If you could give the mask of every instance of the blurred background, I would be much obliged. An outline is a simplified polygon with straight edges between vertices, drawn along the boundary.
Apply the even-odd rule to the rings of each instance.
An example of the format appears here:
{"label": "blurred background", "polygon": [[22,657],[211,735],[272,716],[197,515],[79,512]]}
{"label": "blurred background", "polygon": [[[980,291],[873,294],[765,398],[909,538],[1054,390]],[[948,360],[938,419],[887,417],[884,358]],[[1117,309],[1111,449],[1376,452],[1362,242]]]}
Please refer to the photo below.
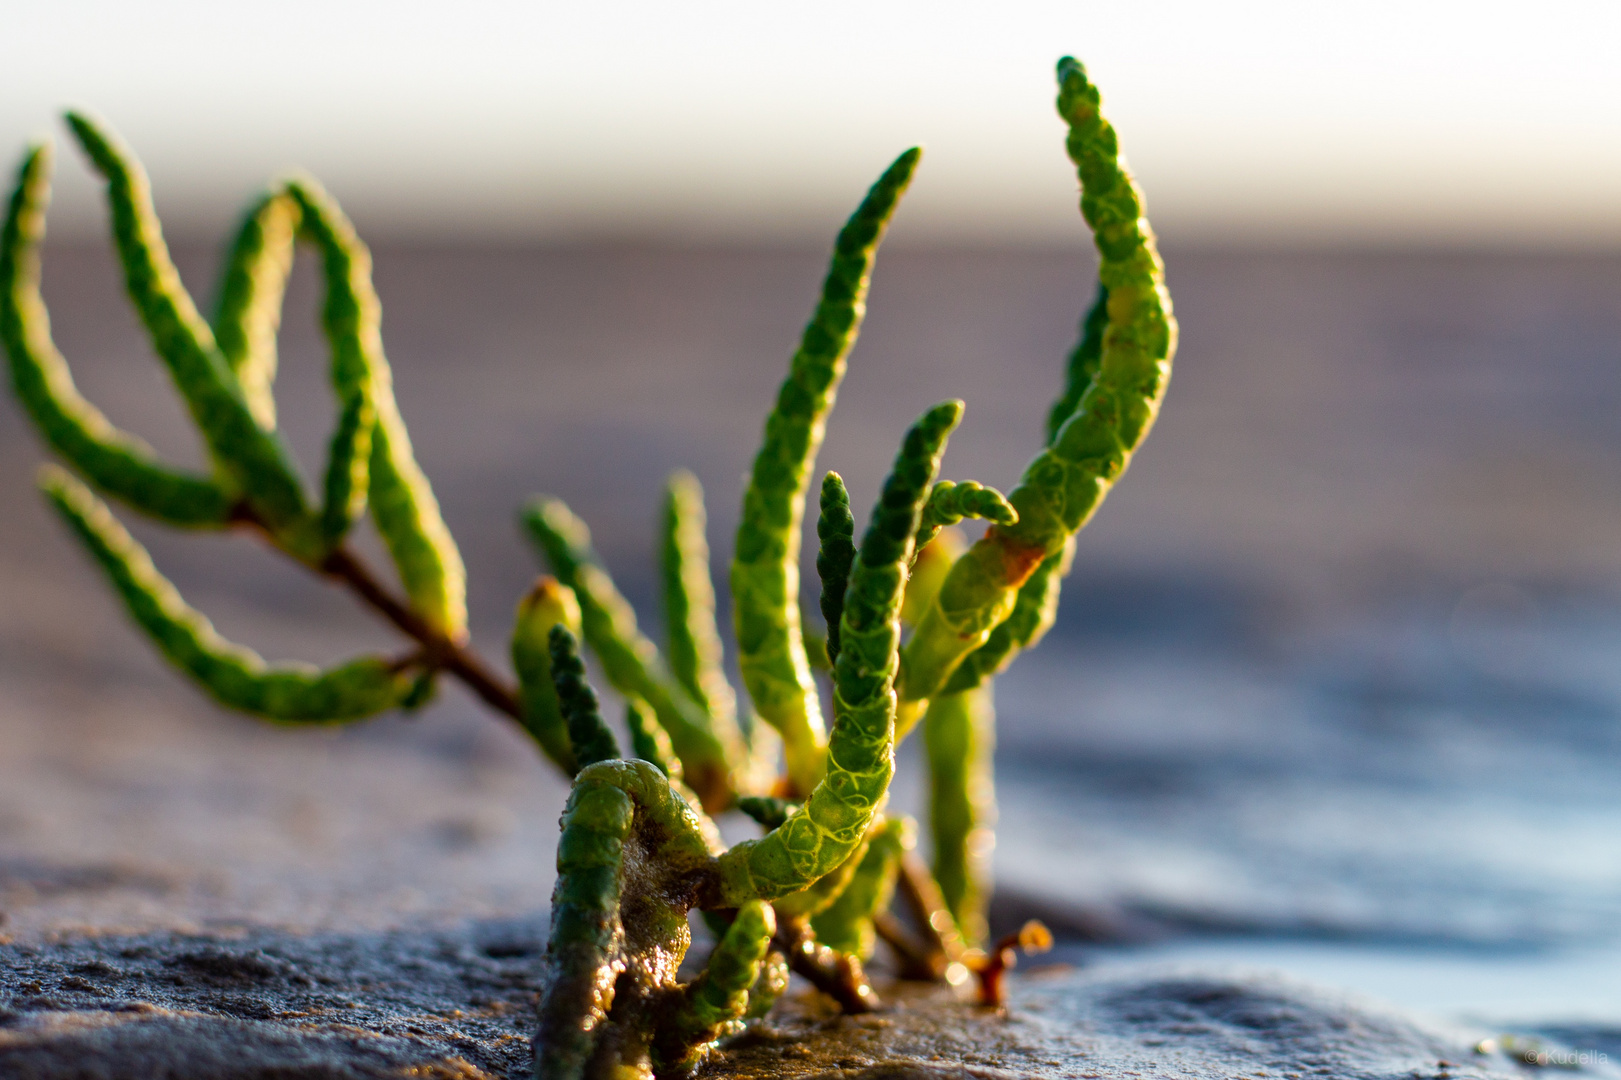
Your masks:
{"label": "blurred background", "polygon": [[[70,105],[98,110],[143,156],[186,283],[205,305],[238,207],[270,175],[306,167],[338,195],[373,247],[398,398],[470,568],[475,643],[500,658],[514,601],[537,569],[513,526],[516,505],[536,491],[562,495],[593,525],[599,550],[652,627],[653,521],[664,476],[684,464],[706,483],[721,588],[743,475],[843,217],[896,152],[921,141],[928,154],[879,261],[868,318],[821,458],[868,504],[906,422],[942,396],[969,401],[946,474],[1010,487],[1035,448],[1095,272],[1053,103],[1052,63],[1074,52],[1099,82],[1161,237],[1183,340],[1162,423],[1082,541],[1056,630],[999,682],[1002,913],[1042,912],[1100,959],[1143,956],[1272,966],[1443,1013],[1621,1026],[1621,392],[1621,10],[1609,3],[1055,4],[226,4],[62,2],[9,11],[0,90],[0,152],[16,156]],[[561,785],[519,740],[453,687],[425,714],[332,731],[277,730],[219,713],[162,666],[32,490],[39,441],[10,401],[0,422],[0,934],[277,925],[347,928],[473,917],[535,921],[547,895]],[[75,153],[62,153],[45,268],[55,334],[88,397],[177,460],[198,461],[198,445],[122,296],[96,191]],[[346,599],[237,538],[178,536],[135,524],[160,565],[227,634],[272,656],[327,660],[391,641]],[[282,423],[312,470],[330,423],[311,265],[299,262],[282,334]],[[897,801],[921,807],[909,747]]]}

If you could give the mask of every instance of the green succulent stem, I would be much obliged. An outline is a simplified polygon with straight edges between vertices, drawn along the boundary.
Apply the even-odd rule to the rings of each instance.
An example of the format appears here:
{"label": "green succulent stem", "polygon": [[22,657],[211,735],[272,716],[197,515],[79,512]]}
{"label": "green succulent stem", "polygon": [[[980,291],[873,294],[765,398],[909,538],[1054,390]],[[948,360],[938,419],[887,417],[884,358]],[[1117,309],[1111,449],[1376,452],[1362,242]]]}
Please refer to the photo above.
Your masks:
{"label": "green succulent stem", "polygon": [[579,654],[577,640],[566,626],[555,624],[549,632],[548,643],[553,681],[577,764],[581,768],[603,761],[615,760],[622,757],[617,741],[601,714],[599,700],[587,680],[583,661]]}
{"label": "green succulent stem", "polygon": [[661,1073],[691,1074],[699,1069],[719,1036],[741,1032],[744,1015],[750,1010],[750,994],[760,979],[777,925],[772,908],[759,900],[741,905],[734,920],[716,947],[700,976],[685,988],[674,1016],[664,1025],[655,1048],[655,1069]]}
{"label": "green succulent stem", "polygon": [[[693,474],[682,469],[671,476],[667,485],[662,517],[661,572],[668,657],[671,674],[709,716],[714,727],[736,732],[736,695],[724,672],[722,644],[716,620],[715,592],[710,571],[710,554],[706,534],[706,514],[702,486]],[[739,733],[728,736],[734,744],[742,739]]]}
{"label": "green succulent stem", "polygon": [[896,817],[884,821],[874,829],[858,866],[833,903],[811,918],[811,924],[820,943],[836,951],[856,956],[864,962],[872,958],[876,942],[874,920],[878,913],[888,909],[893,896],[901,857],[914,843],[915,824],[908,818]]}
{"label": "green succulent stem", "polygon": [[1056,618],[1062,579],[1068,574],[1075,550],[1075,541],[1072,537],[1058,552],[1047,557],[1020,587],[1011,613],[988,636],[985,643],[965,657],[948,679],[941,694],[955,694],[986,684],[990,678],[1006,669],[1019,653],[1035,646],[1052,626]]}
{"label": "green succulent stem", "polygon": [[381,335],[381,304],[372,281],[370,253],[335,200],[316,181],[301,177],[288,183],[287,190],[302,211],[301,233],[321,252],[327,287],[321,320],[332,351],[332,382],[339,401],[339,421],[331,442],[320,530],[329,543],[341,538],[368,505],[414,611],[446,637],[459,642],[467,636],[465,565],[427,477],[417,461],[393,391],[392,372],[384,354]]}
{"label": "green succulent stem", "polygon": [[894,770],[895,680],[899,664],[900,609],[922,508],[937,473],[949,434],[961,419],[963,404],[952,400],[929,410],[908,432],[870,520],[852,570],[841,620],[841,648],[834,675],[834,726],[828,745],[826,773],[800,811],[763,838],[736,845],[719,858],[720,896],[716,906],[733,906],[749,898],[774,899],[799,890],[833,870],[861,843],[886,792]]}
{"label": "green succulent stem", "polygon": [[405,666],[380,657],[365,657],[328,670],[295,664],[268,665],[254,651],[222,639],[207,618],[187,604],[172,584],[156,569],[146,551],[113,516],[104,503],[63,469],[50,465],[42,468],[40,484],[50,501],[100,565],[133,618],[165,656],[221,704],[274,721],[336,723],[370,716],[400,705],[412,691],[415,680]]}
{"label": "green succulent stem", "polygon": [[86,116],[69,112],[67,123],[94,167],[104,177],[116,248],[123,266],[127,290],[160,358],[168,369],[218,468],[289,552],[311,561],[321,553],[296,465],[280,439],[260,426],[233,372],[215,342],[212,330],[197,310],[169,256],[144,170],[123,145]]}
{"label": "green succulent stem", "polygon": [[927,700],[943,687],[963,658],[983,645],[993,630],[1012,613],[1020,587],[1047,559],[1059,553],[1071,535],[1084,526],[1125,468],[1155,419],[1170,376],[1177,331],[1153,234],[1143,213],[1142,195],[1123,165],[1114,128],[1099,114],[1099,94],[1078,62],[1066,57],[1059,65],[1059,113],[1069,126],[1067,147],[1082,185],[1081,207],[1100,256],[1099,281],[1107,293],[1107,318],[1094,375],[1084,357],[1071,365],[1070,388],[1085,384],[1071,415],[1059,427],[1049,446],[1037,455],[1008,499],[1019,516],[1016,524],[993,526],[954,566],[907,647],[900,695],[907,700]]}
{"label": "green succulent stem", "polygon": [[719,726],[675,680],[652,641],[640,631],[635,613],[592,550],[589,529],[561,500],[543,497],[532,501],[520,516],[525,530],[563,584],[569,586],[578,597],[584,639],[601,663],[610,684],[621,693],[642,698],[653,710],[682,762],[685,779],[702,798],[706,809],[715,812],[729,806],[738,790],[734,778],[745,770],[746,754],[735,726]]}
{"label": "green succulent stem", "polygon": [[[534,1075],[545,1080],[571,1080],[616,1075],[620,1069],[651,1071],[660,1045],[661,1020],[670,1015],[669,1002],[688,1000],[674,978],[692,940],[686,917],[697,899],[696,888],[714,875],[713,830],[651,762],[615,759],[590,765],[578,773],[563,815],[548,947],[548,978],[541,997]],[[740,941],[712,983],[725,990],[742,981],[733,962],[748,951]],[[753,897],[736,904],[741,913]],[[739,936],[751,937],[747,923]]]}
{"label": "green succulent stem", "polygon": [[846,890],[855,876],[865,855],[870,837],[864,837],[837,866],[802,889],[774,899],[774,907],[781,916],[787,919],[802,920],[812,917],[830,907]]}
{"label": "green succulent stem", "polygon": [[823,719],[802,637],[799,602],[800,533],[811,472],[846,365],[862,321],[876,252],[899,200],[908,185],[922,151],[914,148],[901,155],[881,176],[839,234],[819,301],[765,425],[764,438],[749,475],[730,573],[741,675],[757,713],[782,735],[791,793],[802,797],[814,788],[823,774],[826,742]]}
{"label": "green succulent stem", "polygon": [[812,664],[830,670],[834,667],[840,646],[839,630],[851,568],[856,557],[854,538],[855,525],[847,491],[840,475],[831,471],[823,479],[817,528],[819,545],[816,565],[821,582],[820,607],[827,629],[827,636],[822,644],[824,655],[821,664]]}
{"label": "green succulent stem", "polygon": [[12,384],[18,398],[51,448],[102,492],[149,516],[183,528],[220,527],[232,520],[237,495],[216,479],[163,465],[143,441],[117,428],[77,391],[68,365],[51,338],[49,317],[40,290],[41,256],[50,191],[51,151],[49,145],[35,145],[23,159],[0,238],[0,336],[8,356]]}
{"label": "green succulent stem", "polygon": [[297,201],[284,189],[271,189],[252,202],[244,214],[226,264],[212,326],[219,349],[235,375],[255,419],[266,431],[276,428],[277,413],[273,390],[278,364],[277,339],[287,282],[293,265],[295,242],[302,214]]}
{"label": "green succulent stem", "polygon": [[549,758],[570,776],[579,771],[553,678],[550,648],[550,630],[560,624],[576,635],[580,629],[579,607],[572,591],[552,577],[542,575],[518,603],[510,646],[512,662],[518,678],[518,702],[522,724]]}
{"label": "green succulent stem", "polygon": [[1103,357],[1105,335],[1109,324],[1109,288],[1099,281],[1094,297],[1081,322],[1079,338],[1068,359],[1065,374],[1065,385],[1050,410],[1047,422],[1046,443],[1050,446],[1057,438],[1064,425],[1075,413],[1086,392],[1097,378]]}
{"label": "green succulent stem", "polygon": [[989,855],[995,819],[995,800],[992,764],[994,749],[994,705],[988,684],[972,689],[932,699],[923,722],[923,736],[928,773],[928,815],[933,848],[932,869],[944,901],[967,944],[983,946],[988,932],[986,913],[990,888]]}
{"label": "green succulent stem", "polygon": [[941,480],[935,486],[925,507],[917,541],[919,551],[925,549],[943,529],[970,517],[1006,526],[1017,522],[1019,516],[1002,493],[973,481],[954,482]]}
{"label": "green succulent stem", "polygon": [[647,706],[638,699],[630,698],[626,700],[626,726],[630,732],[632,756],[652,763],[673,782],[681,782],[683,775],[680,760],[675,755],[667,733],[657,723]]}
{"label": "green succulent stem", "polygon": [[[377,422],[376,392],[381,372],[386,371],[380,328],[381,305],[372,286],[370,254],[339,207],[316,182],[307,179],[291,182],[286,188],[301,213],[301,232],[321,253],[326,289],[321,322],[331,350],[330,378],[338,403],[337,423],[330,441],[320,526],[322,536],[329,545],[339,543],[366,510],[372,445]],[[455,633],[459,623],[444,610],[444,598],[435,592],[422,611]],[[417,602],[422,600],[420,583],[407,583],[407,590]]]}

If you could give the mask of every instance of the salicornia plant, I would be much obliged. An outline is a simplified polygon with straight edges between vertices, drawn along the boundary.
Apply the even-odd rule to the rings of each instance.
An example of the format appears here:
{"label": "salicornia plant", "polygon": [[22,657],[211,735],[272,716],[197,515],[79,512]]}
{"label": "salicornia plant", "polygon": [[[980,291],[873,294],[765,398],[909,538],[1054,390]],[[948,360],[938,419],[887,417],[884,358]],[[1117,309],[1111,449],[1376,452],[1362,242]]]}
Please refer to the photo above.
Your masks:
{"label": "salicornia plant", "polygon": [[[826,473],[819,486],[817,567],[825,635],[807,635],[800,612],[800,537],[818,449],[862,318],[875,253],[921,154],[909,149],[883,173],[839,235],[821,297],[769,416],[747,485],[731,566],[733,625],[748,713],[725,675],[700,485],[689,473],[672,476],[660,520],[664,649],[648,638],[592,547],[587,526],[557,499],[535,499],[520,520],[551,569],[517,605],[510,680],[468,648],[463,564],[395,406],[367,250],[336,203],[307,177],[279,182],[250,206],[231,251],[212,319],[199,313],[169,258],[140,165],[96,122],[70,114],[70,129],[104,180],[129,296],[204,439],[212,468],[196,473],[168,466],[83,399],[52,340],[38,284],[51,151],[41,144],[26,154],[0,241],[0,327],[17,396],[67,468],[46,466],[40,484],[161,652],[223,705],[277,721],[330,724],[420,705],[447,674],[522,727],[574,784],[564,813],[536,1054],[538,1077],[685,1076],[724,1038],[765,1014],[795,969],[852,1012],[877,1001],[861,970],[880,936],[894,948],[902,973],[937,977],[978,967],[993,997],[1012,939],[985,953],[986,864],[991,819],[992,677],[1050,628],[1077,531],[1087,522],[1152,425],[1169,378],[1176,331],[1152,233],[1082,65],[1060,62],[1058,103],[1100,258],[1099,284],[1039,452],[1012,493],[936,476],[962,403],[933,406],[908,431],[860,536],[841,477]],[[101,497],[178,528],[247,530],[314,571],[347,586],[412,641],[400,656],[366,656],[329,669],[271,663],[223,637],[176,592]],[[339,410],[322,482],[313,496],[277,431],[273,386],[282,297],[298,240],[319,254],[326,284],[322,316]],[[932,873],[912,853],[914,823],[886,808],[896,743],[922,723],[929,774]],[[604,718],[581,657],[581,641],[626,703],[629,756]],[[363,562],[346,538],[368,509],[394,565],[397,587]],[[719,941],[695,980],[678,982],[696,908]],[[737,808],[761,824],[763,836],[726,848],[709,816]],[[954,526],[967,518],[990,523],[971,546]],[[832,693],[824,705],[814,669],[827,671]],[[911,919],[889,913],[898,891]]]}

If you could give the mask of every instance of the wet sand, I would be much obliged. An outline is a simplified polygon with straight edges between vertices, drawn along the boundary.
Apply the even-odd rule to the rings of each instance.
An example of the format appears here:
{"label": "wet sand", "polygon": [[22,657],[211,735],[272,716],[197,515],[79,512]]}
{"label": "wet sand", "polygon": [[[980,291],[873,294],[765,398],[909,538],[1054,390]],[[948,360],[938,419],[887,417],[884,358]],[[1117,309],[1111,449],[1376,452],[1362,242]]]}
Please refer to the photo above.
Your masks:
{"label": "wet sand", "polygon": [[[1083,540],[1055,635],[1002,682],[1003,880],[1021,891],[1207,931],[1511,944],[1609,940],[1621,895],[1612,824],[1621,819],[1621,684],[1611,675],[1621,618],[1621,258],[1415,254],[1266,254],[1172,250],[1167,257],[1184,340],[1161,425]],[[454,688],[424,714],[333,731],[276,729],[220,713],[162,667],[30,488],[39,446],[12,403],[0,407],[0,931],[24,942],[75,930],[226,932],[248,925],[356,932],[476,918],[531,917],[545,904],[561,785],[514,735]],[[501,658],[511,605],[536,569],[513,524],[515,506],[535,491],[562,495],[593,525],[599,548],[650,624],[653,518],[663,477],[677,464],[694,469],[710,491],[711,541],[722,570],[743,473],[821,274],[819,255],[793,252],[381,250],[376,254],[386,336],[404,414],[469,564],[475,642]],[[895,252],[882,259],[867,324],[819,465],[840,470],[866,505],[907,421],[946,395],[969,401],[946,474],[1010,487],[1035,447],[1091,274],[1081,254]],[[137,525],[159,564],[226,634],[272,656],[324,660],[393,643],[345,598],[237,538],[180,536]],[[57,338],[87,393],[118,421],[182,460],[197,460],[195,439],[143,343],[104,252],[50,250],[46,284]],[[283,336],[282,421],[312,475],[329,422],[311,273],[300,267]],[[206,296],[213,254],[190,250],[181,259],[194,292]],[[915,781],[904,777],[897,803],[915,805]]]}

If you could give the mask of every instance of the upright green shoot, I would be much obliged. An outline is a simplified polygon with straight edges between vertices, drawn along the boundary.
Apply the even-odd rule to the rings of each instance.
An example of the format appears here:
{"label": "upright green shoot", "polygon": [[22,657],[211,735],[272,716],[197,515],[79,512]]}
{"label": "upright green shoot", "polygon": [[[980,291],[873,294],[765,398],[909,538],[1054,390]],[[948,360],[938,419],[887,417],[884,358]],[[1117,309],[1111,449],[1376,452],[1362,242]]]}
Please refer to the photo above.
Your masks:
{"label": "upright green shoot", "polygon": [[800,532],[811,472],[852,346],[861,327],[876,250],[922,153],[914,148],[901,155],[874,185],[838,237],[820,299],[765,426],[764,441],[753,463],[744,497],[731,574],[735,624],[742,677],[757,713],[782,734],[789,783],[801,797],[813,790],[824,769],[825,729],[800,626],[799,591]]}

